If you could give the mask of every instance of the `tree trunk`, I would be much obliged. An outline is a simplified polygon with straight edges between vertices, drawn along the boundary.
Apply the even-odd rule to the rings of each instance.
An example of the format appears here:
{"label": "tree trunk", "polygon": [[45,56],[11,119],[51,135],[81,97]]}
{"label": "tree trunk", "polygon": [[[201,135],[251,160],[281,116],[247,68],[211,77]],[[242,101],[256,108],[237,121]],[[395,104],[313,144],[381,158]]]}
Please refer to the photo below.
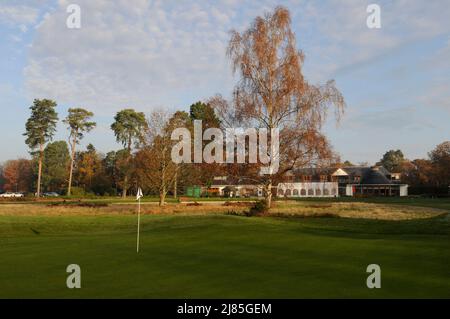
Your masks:
{"label": "tree trunk", "polygon": [[41,192],[41,178],[42,170],[43,152],[43,144],[40,144],[39,156],[38,167],[38,177],[37,188],[36,197],[38,197],[39,199]]}
{"label": "tree trunk", "polygon": [[159,196],[160,200],[159,202],[159,206],[163,206],[165,205],[166,189],[164,186],[163,188],[160,192]]}
{"label": "tree trunk", "polygon": [[267,186],[266,185],[265,200],[268,210],[269,209],[271,208],[272,198],[272,184],[271,180]]}
{"label": "tree trunk", "polygon": [[[268,209],[270,210],[272,201],[272,176],[270,176],[268,180],[268,182],[266,186],[267,187],[265,196],[265,200],[267,208]],[[270,166],[272,166],[274,161],[272,149],[272,134],[271,136],[273,126],[272,122],[272,118],[270,115],[269,120],[268,130],[270,133],[268,141],[269,143],[270,141],[270,150],[271,148],[270,155]],[[272,109],[271,105],[270,108],[268,105],[268,111]],[[272,171],[271,168],[269,174],[273,175],[272,174]]]}
{"label": "tree trunk", "polygon": [[73,170],[75,151],[76,143],[76,139],[74,138],[72,142],[72,150],[70,167],[69,176],[68,187],[67,196],[70,196],[71,194],[71,188],[72,182]]}
{"label": "tree trunk", "polygon": [[132,144],[131,135],[128,139],[127,154],[126,165],[127,165],[123,184],[122,198],[126,198],[127,194],[128,175],[129,167],[130,163],[131,151],[131,142]]}
{"label": "tree trunk", "polygon": [[123,184],[122,197],[122,198],[126,198],[127,194],[127,189],[128,177],[129,176],[125,175]]}
{"label": "tree trunk", "polygon": [[177,197],[177,171],[175,172],[174,183],[173,196],[175,200]]}

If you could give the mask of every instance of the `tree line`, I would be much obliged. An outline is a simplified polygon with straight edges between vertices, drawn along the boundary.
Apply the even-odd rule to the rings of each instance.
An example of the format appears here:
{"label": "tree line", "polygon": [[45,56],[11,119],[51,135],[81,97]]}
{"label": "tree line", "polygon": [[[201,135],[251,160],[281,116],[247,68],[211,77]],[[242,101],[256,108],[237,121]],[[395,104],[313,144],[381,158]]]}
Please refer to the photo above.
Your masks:
{"label": "tree line", "polygon": [[[67,116],[63,120],[68,130],[68,141],[52,141],[59,116],[56,111],[57,103],[49,99],[35,100],[30,108],[31,114],[26,124],[26,143],[30,149],[31,159],[8,160],[1,166],[0,183],[3,190],[16,192],[35,193],[39,197],[43,192],[57,192],[61,194],[78,196],[89,194],[114,196],[120,194],[125,197],[130,189],[134,190],[136,185],[144,188],[146,192],[159,194],[162,190],[164,197],[169,191],[176,196],[178,188],[182,188],[187,184],[199,184],[211,179],[214,173],[204,168],[191,168],[188,174],[182,174],[179,166],[175,170],[178,175],[175,182],[170,157],[170,129],[177,127],[190,127],[193,120],[202,120],[209,127],[219,127],[219,121],[210,105],[200,102],[190,105],[190,113],[180,111],[173,114],[161,111],[155,111],[147,119],[143,113],[128,108],[117,112],[111,127],[117,141],[124,147],[120,150],[101,153],[90,143],[85,150],[76,149],[86,134],[95,128],[97,124],[92,120],[94,113],[82,108],[70,108]],[[166,176],[158,179],[154,172],[161,172]]]}
{"label": "tree line", "polygon": [[400,173],[402,181],[409,185],[409,194],[424,195],[422,194],[433,195],[449,195],[450,191],[450,141],[445,141],[437,146],[428,153],[428,158],[410,160],[406,158],[401,150],[391,150],[385,153],[382,158],[377,164],[382,165],[391,172]]}

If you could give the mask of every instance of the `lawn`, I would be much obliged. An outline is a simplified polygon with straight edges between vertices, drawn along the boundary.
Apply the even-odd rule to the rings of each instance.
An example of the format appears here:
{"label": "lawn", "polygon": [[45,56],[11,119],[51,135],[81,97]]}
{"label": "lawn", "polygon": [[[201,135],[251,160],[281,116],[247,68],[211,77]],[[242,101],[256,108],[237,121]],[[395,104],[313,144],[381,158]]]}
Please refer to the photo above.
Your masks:
{"label": "lawn", "polygon": [[[0,297],[61,298],[306,298],[320,297],[341,298],[431,298],[450,298],[450,219],[447,215],[424,219],[395,221],[341,218],[301,218],[245,217],[220,214],[212,215],[142,215],[141,251],[136,255],[136,216],[128,214],[87,216],[24,216],[6,215],[0,216]],[[66,286],[66,266],[73,263],[80,265],[82,273],[82,288],[70,290]],[[366,266],[373,263],[381,265],[382,289],[371,289],[366,288]]]}

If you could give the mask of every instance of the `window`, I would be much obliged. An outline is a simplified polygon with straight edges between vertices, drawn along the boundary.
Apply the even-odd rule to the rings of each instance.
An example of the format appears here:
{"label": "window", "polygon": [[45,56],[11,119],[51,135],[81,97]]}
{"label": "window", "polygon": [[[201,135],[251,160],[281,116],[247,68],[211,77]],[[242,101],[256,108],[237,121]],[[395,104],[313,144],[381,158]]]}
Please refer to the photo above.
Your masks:
{"label": "window", "polygon": [[311,182],[312,178],[312,176],[310,175],[304,175],[303,177],[302,175],[303,182]]}
{"label": "window", "polygon": [[359,176],[354,176],[354,182],[359,183],[361,181],[361,177]]}
{"label": "window", "polygon": [[284,194],[284,193],[283,189],[279,189],[278,191],[278,195],[281,196],[285,195]]}
{"label": "window", "polygon": [[294,196],[298,196],[299,195],[299,191],[296,189],[294,189],[293,194]]}
{"label": "window", "polygon": [[286,196],[291,196],[291,190],[289,189],[287,189],[285,193]]}
{"label": "window", "polygon": [[308,192],[308,196],[314,196],[314,192],[313,189],[309,189]]}
{"label": "window", "polygon": [[321,190],[317,188],[316,191],[316,196],[321,196]]}
{"label": "window", "polygon": [[324,189],[323,195],[325,196],[329,196],[329,190],[328,189]]}
{"label": "window", "polygon": [[320,177],[320,181],[323,182],[327,182],[328,180],[328,176],[326,175],[321,175]]}
{"label": "window", "polygon": [[301,196],[306,196],[306,189],[301,189]]}

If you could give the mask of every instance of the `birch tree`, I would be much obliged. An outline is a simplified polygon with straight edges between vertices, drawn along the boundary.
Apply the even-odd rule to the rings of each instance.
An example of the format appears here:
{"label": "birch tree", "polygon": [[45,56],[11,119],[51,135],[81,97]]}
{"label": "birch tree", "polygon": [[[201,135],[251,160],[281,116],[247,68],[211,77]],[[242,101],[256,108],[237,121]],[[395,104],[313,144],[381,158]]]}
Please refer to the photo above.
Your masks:
{"label": "birch tree", "polygon": [[344,97],[335,86],[334,81],[329,81],[322,85],[313,85],[307,82],[302,73],[304,54],[297,47],[295,35],[291,28],[291,15],[285,7],[277,7],[273,12],[256,18],[248,29],[242,32],[232,31],[228,47],[227,54],[231,61],[234,73],[238,75],[239,80],[234,89],[232,102],[227,103],[218,99],[209,102],[216,106],[223,122],[232,119],[251,127],[266,129],[269,133],[268,142],[272,139],[270,135],[271,129],[279,129],[280,146],[279,154],[275,154],[280,164],[279,171],[262,176],[254,173],[253,178],[264,185],[266,203],[270,208],[272,197],[272,187],[283,174],[293,168],[311,163],[315,158],[328,156],[330,152],[329,143],[321,131],[327,112],[331,106],[335,106],[337,120],[345,107]]}

